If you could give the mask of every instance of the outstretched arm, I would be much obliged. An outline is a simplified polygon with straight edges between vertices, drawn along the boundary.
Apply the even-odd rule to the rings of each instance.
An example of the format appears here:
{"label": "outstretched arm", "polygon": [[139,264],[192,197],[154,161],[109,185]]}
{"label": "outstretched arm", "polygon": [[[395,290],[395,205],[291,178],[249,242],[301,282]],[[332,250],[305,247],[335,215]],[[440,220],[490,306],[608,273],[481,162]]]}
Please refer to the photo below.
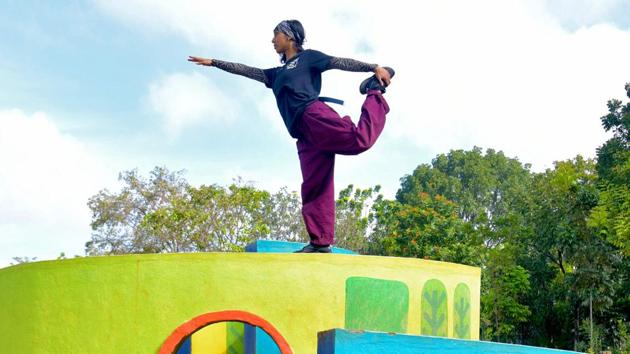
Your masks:
{"label": "outstretched arm", "polygon": [[262,83],[267,84],[267,78],[262,69],[257,68],[238,63],[234,63],[220,60],[189,56],[188,61],[195,63],[198,65],[213,66],[230,73],[239,75],[258,81]]}
{"label": "outstretched arm", "polygon": [[354,59],[346,58],[333,57],[330,62],[329,68],[355,72],[374,72],[381,85],[388,86],[390,83],[391,78],[389,72],[376,64],[371,64],[362,62]]}

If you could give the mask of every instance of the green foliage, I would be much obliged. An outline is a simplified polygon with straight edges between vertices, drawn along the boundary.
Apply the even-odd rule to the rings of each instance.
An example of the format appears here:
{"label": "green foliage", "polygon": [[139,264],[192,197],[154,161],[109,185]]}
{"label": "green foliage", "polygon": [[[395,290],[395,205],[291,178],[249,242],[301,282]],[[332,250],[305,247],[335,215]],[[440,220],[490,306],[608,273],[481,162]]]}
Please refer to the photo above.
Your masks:
{"label": "green foliage", "polygon": [[37,257],[13,257],[12,260],[13,262],[10,263],[10,265],[14,265],[26,263],[35,262],[37,259]]}
{"label": "green foliage", "polygon": [[308,234],[304,225],[301,213],[301,199],[295,191],[290,192],[286,187],[282,187],[278,192],[270,195],[270,198],[263,199],[263,210],[262,215],[266,224],[269,228],[269,234],[276,240],[286,241],[305,242],[309,240]]}
{"label": "green foliage", "polygon": [[602,352],[603,347],[603,336],[605,331],[602,325],[596,324],[593,325],[592,336],[590,335],[591,331],[591,325],[589,319],[584,319],[580,324],[579,329],[582,338],[586,340],[578,342],[576,346],[576,350],[583,352],[593,353],[593,354]]}
{"label": "green foliage", "polygon": [[[613,137],[603,144],[597,151],[598,160],[597,169],[600,176],[600,184],[601,196],[599,204],[593,211],[589,220],[589,225],[603,235],[606,239],[624,252],[626,256],[630,255],[630,112],[630,101],[624,105],[620,100],[613,99],[608,102],[608,114],[600,118],[605,131],[613,131]],[[627,95],[630,99],[630,82],[625,87]]]}
{"label": "green foliage", "polygon": [[532,198],[529,209],[529,217],[526,222],[527,227],[533,231],[529,234],[524,234],[520,244],[525,248],[518,262],[528,270],[531,276],[532,290],[527,302],[538,315],[531,319],[531,336],[535,344],[547,345],[555,343],[561,347],[565,347],[578,340],[580,313],[586,314],[591,293],[594,293],[593,306],[597,314],[603,314],[613,304],[618,284],[618,274],[617,269],[620,260],[615,251],[607,241],[589,227],[587,221],[592,209],[598,204],[597,176],[595,162],[578,156],[571,160],[556,162],[554,169],[535,175],[532,187]]}
{"label": "green foliage", "polygon": [[[613,99],[608,102],[608,114],[600,118],[605,131],[612,131],[614,136],[597,149],[598,163],[598,172],[602,180],[617,184],[626,184],[630,182],[630,102],[623,104],[621,100]],[[625,84],[626,95],[630,98],[630,83]]]}
{"label": "green foliage", "polygon": [[601,236],[620,249],[628,256],[630,256],[630,185],[615,185],[610,183],[602,182],[599,203],[592,211],[588,220],[588,225],[601,234]]}
{"label": "green foliage", "polygon": [[378,222],[373,239],[378,242],[383,254],[397,256],[423,258],[469,264],[479,264],[479,240],[469,237],[472,230],[457,216],[457,205],[441,196],[432,197],[426,193],[421,193],[416,200],[410,200],[410,204],[404,204],[397,201],[382,201],[375,205],[375,211]]}
{"label": "green foliage", "polygon": [[535,176],[532,191],[531,214],[532,218],[528,220],[533,230],[533,236],[530,240],[534,251],[544,251],[541,255],[558,266],[559,270],[563,273],[567,272],[565,261],[571,258],[579,244],[589,233],[585,221],[590,211],[597,203],[596,178],[595,165],[592,160],[586,160],[578,155],[575,159],[555,163],[555,169]]}
{"label": "green foliage", "polygon": [[506,249],[495,249],[490,251],[486,266],[482,270],[482,284],[481,313],[483,339],[510,342],[514,340],[519,325],[527,321],[532,311],[524,304],[524,299],[530,289],[529,273],[522,267],[516,264],[512,250]]}
{"label": "green foliage", "polygon": [[93,231],[91,241],[86,243],[86,253],[91,255],[133,253],[170,252],[178,252],[190,248],[189,244],[180,245],[177,235],[171,235],[166,239],[162,239],[149,233],[147,228],[142,225],[146,216],[163,208],[168,208],[172,200],[185,198],[188,185],[182,176],[182,171],[172,173],[162,167],[157,167],[150,174],[150,179],[146,180],[139,175],[137,170],[122,172],[119,176],[119,180],[124,184],[122,190],[118,193],[112,193],[107,190],[103,190],[89,199],[88,204],[93,216],[91,226]]}
{"label": "green foliage", "polygon": [[[591,348],[598,349],[599,342],[613,344],[622,352],[628,351],[626,322],[630,314],[630,256],[630,102],[623,104],[621,100],[613,99],[608,102],[608,113],[601,118],[602,127],[608,132],[612,132],[613,136],[597,149],[597,169],[598,175],[597,188],[599,192],[597,204],[590,211],[586,220],[587,227],[593,236],[586,242],[584,255],[581,260],[583,264],[581,275],[575,282],[575,290],[581,294],[580,298],[584,299],[587,292],[593,292],[593,305],[596,331],[591,339]],[[625,85],[626,94],[630,99],[630,83]],[[609,324],[600,330],[599,324]]]}
{"label": "green foliage", "polygon": [[[92,223],[93,237],[86,245],[86,252],[91,255],[110,254],[211,251],[242,251],[245,245],[257,239],[271,237],[276,240],[307,242],[309,238],[304,225],[301,213],[301,201],[296,192],[289,192],[286,187],[273,194],[258,189],[239,180],[227,187],[212,185],[196,187],[189,185],[183,177],[183,171],[171,172],[162,167],[156,167],[145,180],[136,170],[121,173],[119,179],[123,184],[121,191],[115,194],[104,189],[91,198],[88,203],[93,215]],[[370,210],[371,205],[382,199],[381,195],[375,196],[381,188],[356,189],[351,185],[340,192],[337,208],[336,238],[337,246],[351,249],[364,253],[368,248],[368,229],[374,218]]]}
{"label": "green foliage", "polygon": [[397,200],[404,204],[410,204],[422,192],[426,193],[432,197],[441,196],[457,204],[457,215],[464,221],[483,232],[486,239],[494,244],[500,243],[505,236],[496,233],[502,223],[511,223],[510,218],[511,205],[525,197],[526,190],[530,176],[528,165],[523,166],[518,160],[508,158],[501,152],[489,149],[483,155],[481,148],[475,147],[472,151],[453,150],[446,155],[442,154],[437,156],[430,165],[420,165],[411,175],[405,176],[402,180],[401,187],[396,196]]}
{"label": "green foliage", "polygon": [[152,171],[148,180],[143,179],[135,170],[122,173],[120,179],[124,185],[119,194],[103,190],[89,200],[88,204],[93,213],[92,238],[86,245],[87,254],[108,254],[209,251],[242,251],[246,244],[260,238],[266,237],[276,231],[281,239],[302,239],[305,233],[297,221],[299,200],[295,194],[288,193],[285,188],[273,195],[257,189],[238,180],[226,188],[216,185],[193,187],[186,182],[181,172],[170,172],[165,168],[157,167]]}
{"label": "green foliage", "polygon": [[382,201],[383,196],[379,194],[380,190],[380,185],[370,188],[362,189],[350,185],[339,192],[339,196],[336,202],[336,223],[335,232],[336,246],[353,250],[359,253],[367,253],[369,250],[368,235],[370,227],[374,221],[374,215],[371,210],[371,206]]}
{"label": "green foliage", "polygon": [[616,343],[615,347],[618,348],[618,354],[630,354],[630,327],[627,323],[620,319],[616,320],[615,336],[616,334]]}
{"label": "green foliage", "polygon": [[158,240],[167,241],[161,245],[176,252],[195,251],[242,251],[245,245],[262,236],[268,234],[269,230],[262,216],[262,205],[264,200],[270,198],[268,193],[243,184],[239,180],[238,184],[232,184],[227,189],[215,185],[196,188],[188,185],[186,193],[181,197],[174,198],[169,205],[160,208],[146,215],[141,224],[141,228]]}

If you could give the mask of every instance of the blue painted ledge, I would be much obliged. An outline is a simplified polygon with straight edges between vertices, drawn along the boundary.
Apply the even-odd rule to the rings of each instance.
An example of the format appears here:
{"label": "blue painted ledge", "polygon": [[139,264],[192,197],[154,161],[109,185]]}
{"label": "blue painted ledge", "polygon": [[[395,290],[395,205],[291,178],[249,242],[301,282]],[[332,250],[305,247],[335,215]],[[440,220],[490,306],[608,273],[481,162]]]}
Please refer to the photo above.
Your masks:
{"label": "blue painted ledge", "polygon": [[[245,252],[272,253],[291,253],[300,249],[306,245],[305,243],[291,242],[282,241],[264,240],[258,240],[254,242],[249,244],[245,248]],[[342,248],[334,247],[332,249],[332,253],[347,254],[356,254],[356,252]]]}
{"label": "blue painted ledge", "polygon": [[481,354],[485,353],[518,354],[551,354],[574,353],[578,352],[500,343],[424,336],[417,336],[402,334],[392,334],[380,332],[356,331],[349,331],[341,329],[334,329],[318,333],[318,354],[380,354],[385,353],[408,354],[419,354],[423,353],[434,354]]}

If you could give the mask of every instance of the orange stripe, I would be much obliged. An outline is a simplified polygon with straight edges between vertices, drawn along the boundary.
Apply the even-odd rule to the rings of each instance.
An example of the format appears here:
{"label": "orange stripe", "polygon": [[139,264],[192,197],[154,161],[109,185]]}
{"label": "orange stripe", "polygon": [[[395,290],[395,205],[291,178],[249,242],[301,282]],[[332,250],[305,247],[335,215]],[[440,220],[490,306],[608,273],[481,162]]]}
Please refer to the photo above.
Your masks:
{"label": "orange stripe", "polygon": [[276,328],[264,319],[248,312],[230,310],[232,311],[224,311],[208,313],[198,316],[176,328],[170,336],[166,340],[160,349],[158,354],[170,354],[174,353],[178,345],[187,337],[198,330],[208,325],[215,323],[229,321],[236,321],[259,327],[269,334],[279,348],[282,354],[293,354],[293,353],[288,343]]}

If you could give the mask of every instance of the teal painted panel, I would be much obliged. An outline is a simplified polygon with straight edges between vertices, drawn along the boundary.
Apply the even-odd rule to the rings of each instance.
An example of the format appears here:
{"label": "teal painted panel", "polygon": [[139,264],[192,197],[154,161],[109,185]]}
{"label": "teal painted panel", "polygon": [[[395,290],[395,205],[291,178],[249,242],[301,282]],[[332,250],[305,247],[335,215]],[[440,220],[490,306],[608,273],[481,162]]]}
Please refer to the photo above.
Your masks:
{"label": "teal painted panel", "polygon": [[269,334],[268,334],[263,330],[259,327],[252,326],[245,323],[244,328],[244,354],[280,354],[279,348]]}
{"label": "teal painted panel", "polygon": [[398,281],[361,277],[350,277],[346,281],[345,318],[345,329],[357,329],[404,333],[407,331],[407,323],[409,303],[409,293],[407,285]]}
{"label": "teal painted panel", "polygon": [[[291,253],[300,249],[306,245],[305,243],[291,242],[282,241],[266,240],[258,240],[249,244],[245,248],[245,252],[270,253]],[[356,252],[349,250],[336,247],[332,247],[332,253],[345,254],[356,254]]]}
{"label": "teal painted panel", "polygon": [[259,327],[256,327],[256,354],[280,354],[279,348],[269,334],[268,334],[263,330]]}
{"label": "teal painted panel", "polygon": [[349,331],[341,329],[334,329],[318,333],[318,354],[380,354],[384,353],[411,354],[506,354],[572,354],[577,352],[527,346],[469,340],[399,334],[394,334],[379,332]]}

